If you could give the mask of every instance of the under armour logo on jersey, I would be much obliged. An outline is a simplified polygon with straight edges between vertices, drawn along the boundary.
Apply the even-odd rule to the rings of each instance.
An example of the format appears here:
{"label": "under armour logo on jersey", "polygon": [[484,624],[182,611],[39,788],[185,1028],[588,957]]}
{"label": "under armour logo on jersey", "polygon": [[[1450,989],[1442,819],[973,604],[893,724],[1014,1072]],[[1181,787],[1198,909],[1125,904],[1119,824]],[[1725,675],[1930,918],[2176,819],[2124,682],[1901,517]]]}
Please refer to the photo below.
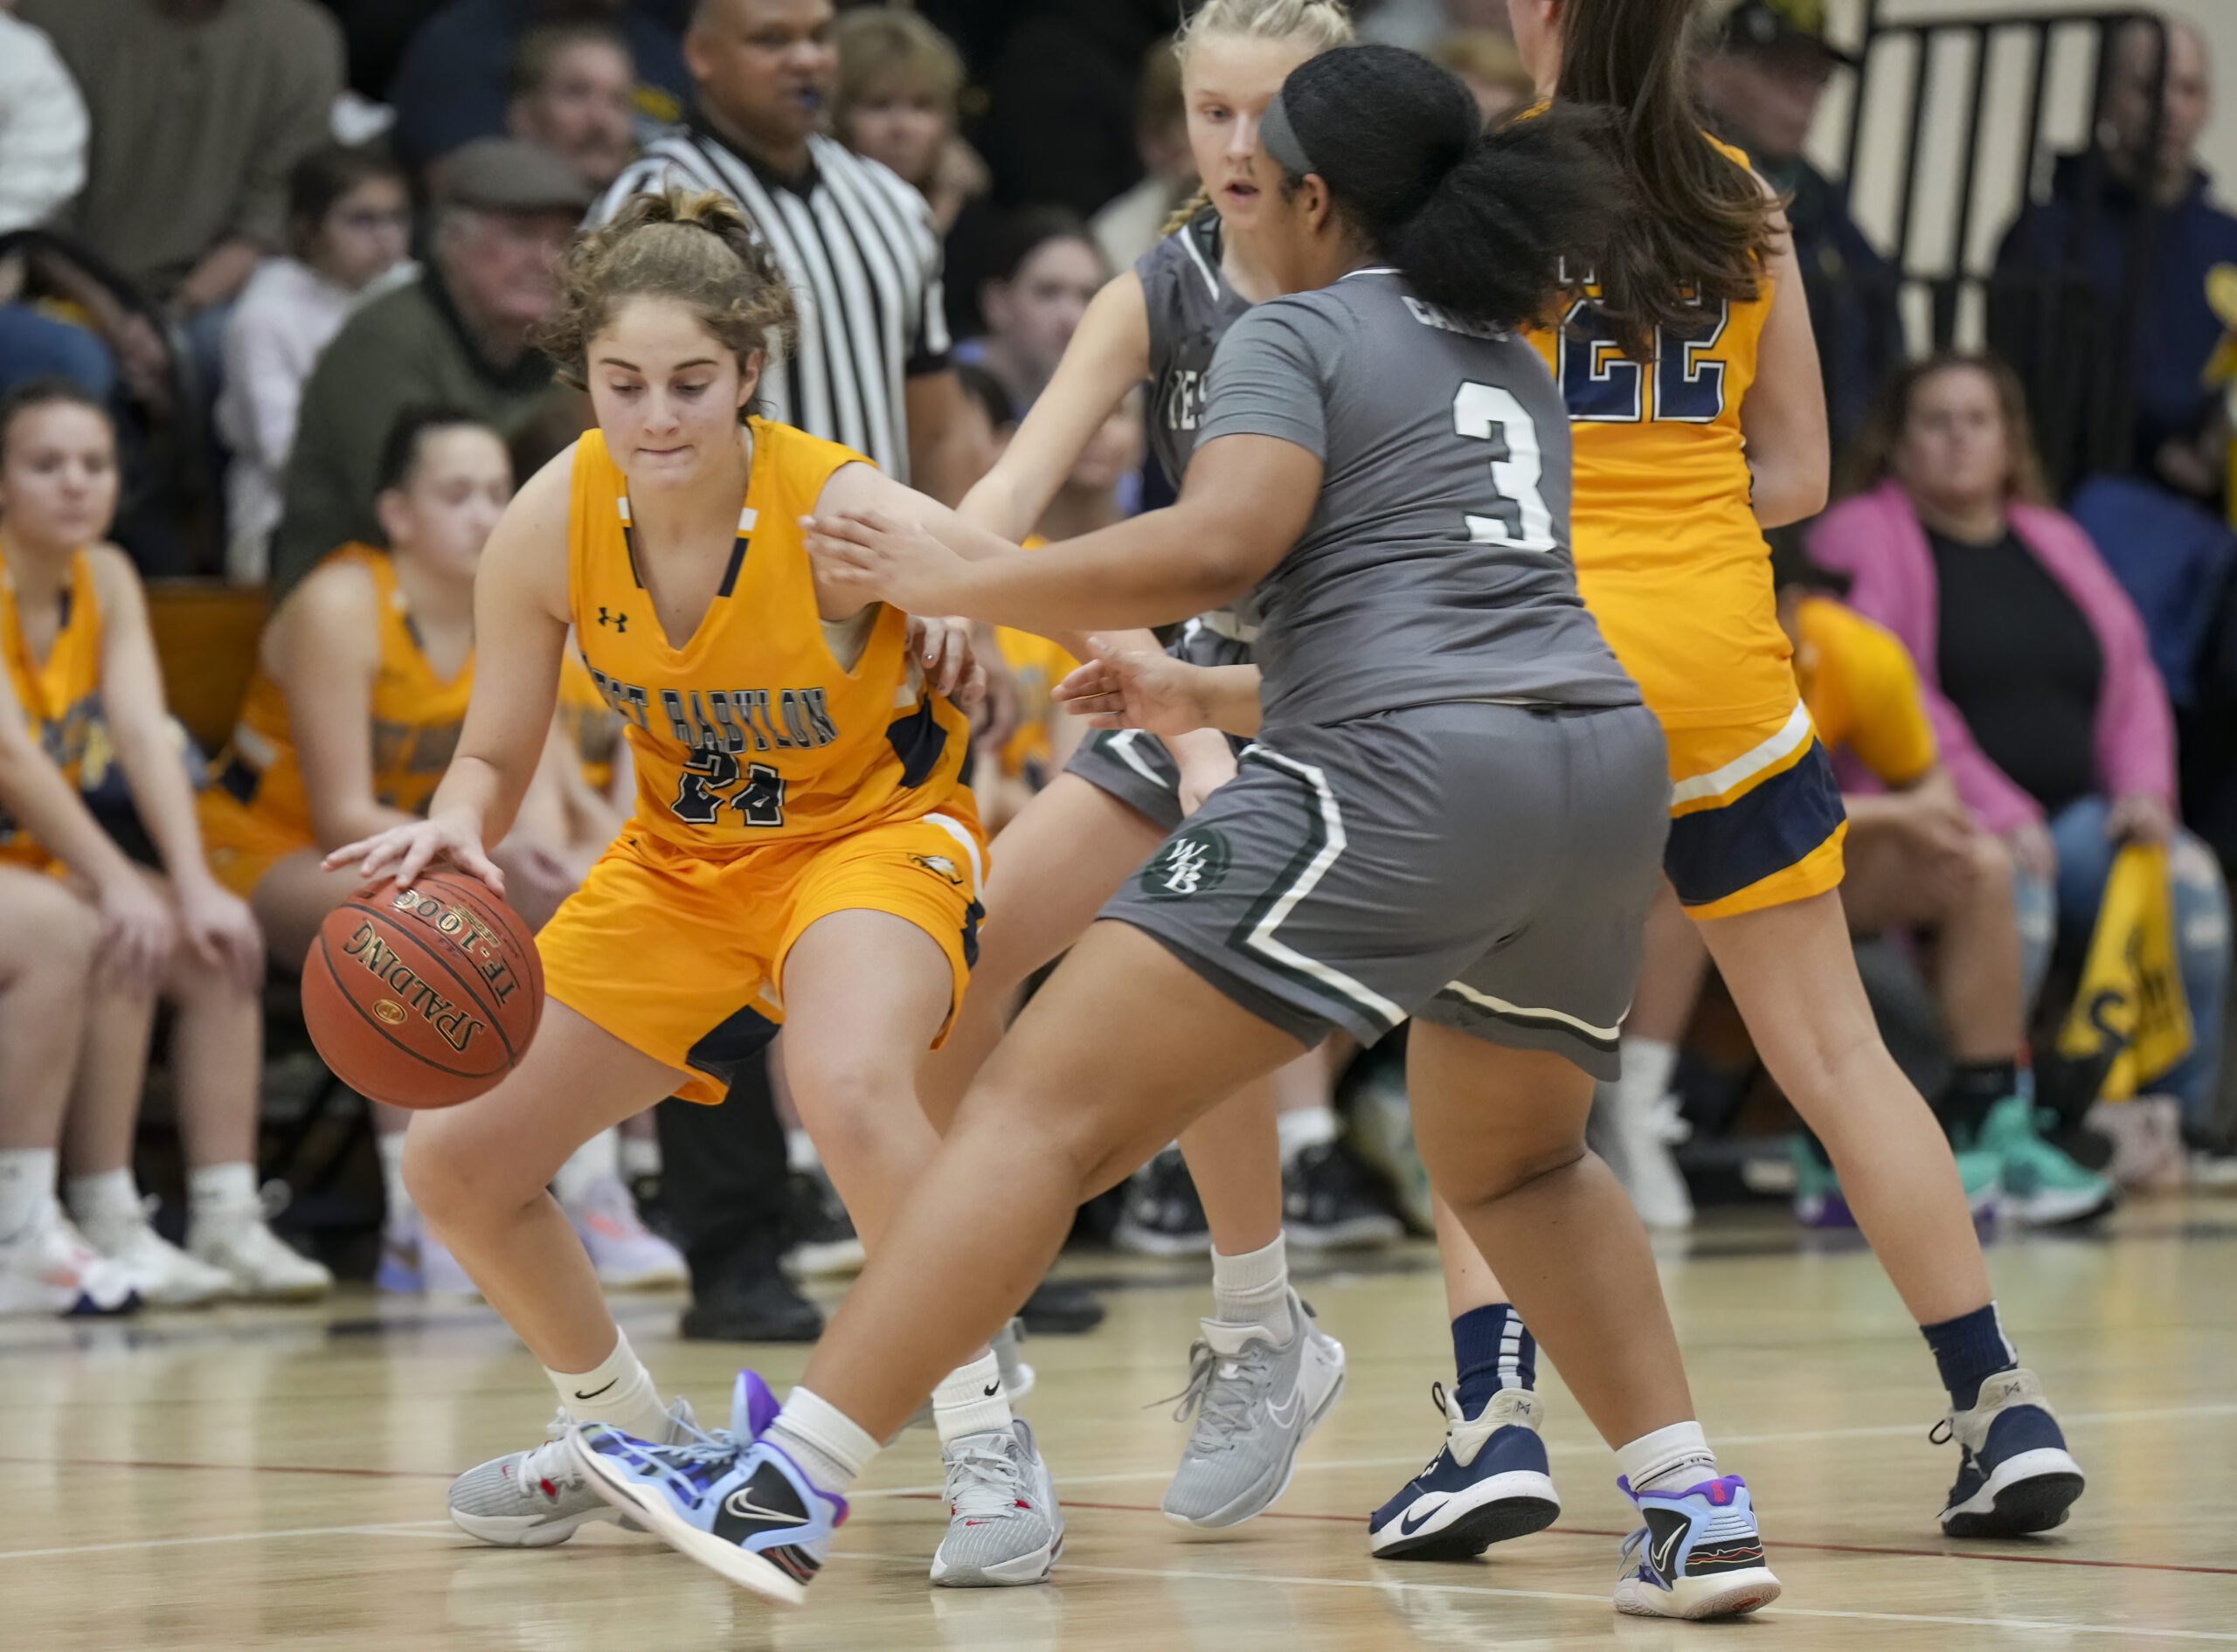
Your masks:
{"label": "under armour logo on jersey", "polygon": [[1184,899],[1220,886],[1231,862],[1231,850],[1222,833],[1205,827],[1171,838],[1143,870],[1140,880],[1143,892],[1153,898],[1168,900]]}
{"label": "under armour logo on jersey", "polygon": [[598,623],[602,627],[611,625],[618,634],[626,634],[627,617],[625,613],[610,613],[607,608],[601,605],[598,612]]}

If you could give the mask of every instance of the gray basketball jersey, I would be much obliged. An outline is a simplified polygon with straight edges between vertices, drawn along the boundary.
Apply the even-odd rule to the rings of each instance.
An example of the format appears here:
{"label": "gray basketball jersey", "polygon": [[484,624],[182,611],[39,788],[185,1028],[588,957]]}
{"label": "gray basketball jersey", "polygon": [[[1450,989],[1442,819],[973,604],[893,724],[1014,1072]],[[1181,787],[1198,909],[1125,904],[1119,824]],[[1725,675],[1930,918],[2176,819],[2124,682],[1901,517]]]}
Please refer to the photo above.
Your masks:
{"label": "gray basketball jersey", "polygon": [[1265,725],[1324,724],[1416,705],[1471,701],[1561,706],[1626,706],[1640,699],[1579,598],[1569,545],[1570,452],[1567,411],[1541,358],[1524,339],[1472,325],[1418,299],[1394,271],[1364,269],[1320,290],[1275,299],[1237,317],[1218,348],[1194,439],[1199,445],[1234,433],[1271,436],[1308,449],[1325,465],[1321,490],[1304,536],[1252,593]]}
{"label": "gray basketball jersey", "polygon": [[1220,220],[1215,210],[1208,206],[1137,260],[1135,269],[1145,293],[1149,339],[1146,432],[1149,446],[1170,484],[1178,490],[1195,442],[1208,374],[1217,345],[1229,326],[1250,308],[1221,274]]}

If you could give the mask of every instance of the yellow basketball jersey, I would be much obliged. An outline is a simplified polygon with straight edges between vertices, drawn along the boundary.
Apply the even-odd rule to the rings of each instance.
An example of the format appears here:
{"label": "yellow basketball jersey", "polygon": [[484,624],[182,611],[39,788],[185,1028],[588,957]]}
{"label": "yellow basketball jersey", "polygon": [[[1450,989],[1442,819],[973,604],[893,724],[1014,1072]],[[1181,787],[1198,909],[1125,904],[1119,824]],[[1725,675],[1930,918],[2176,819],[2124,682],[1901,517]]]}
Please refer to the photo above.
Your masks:
{"label": "yellow basketball jersey", "polygon": [[696,632],[679,647],[669,646],[637,569],[626,480],[594,429],[578,439],[571,477],[570,600],[577,646],[606,702],[623,716],[637,775],[634,826],[669,840],[701,848],[827,836],[932,810],[956,790],[967,735],[964,715],[945,699],[925,690],[907,654],[905,615],[880,606],[851,670],[839,664],[819,613],[799,519],[812,511],[829,475],[862,456],[835,444],[752,418],[752,469],[727,571]]}
{"label": "yellow basketball jersey", "polygon": [[[1035,784],[1046,784],[1053,755],[1053,718],[1068,714],[1058,709],[1051,697],[1053,688],[1081,663],[1059,644],[1037,633],[999,626],[994,633],[1001,653],[1011,674],[1019,702],[1019,727],[1000,753],[1002,773],[1015,778],[1036,768]],[[1041,549],[1049,542],[1035,534],[1021,542],[1023,550]]]}
{"label": "yellow basketball jersey", "polygon": [[[374,795],[385,806],[412,814],[422,813],[453,758],[473,686],[472,656],[454,679],[443,680],[425,655],[389,554],[356,543],[332,553],[322,565],[348,562],[363,566],[375,583],[378,612],[380,660],[370,701]],[[233,812],[245,812],[268,833],[282,833],[305,847],[315,840],[285,695],[260,663],[253,678],[230,742],[214,762],[201,814],[213,847],[228,842]]]}
{"label": "yellow basketball jersey", "polygon": [[[0,551],[0,643],[13,689],[29,729],[76,789],[80,780],[90,732],[98,722],[102,625],[91,557],[81,549],[73,554],[69,581],[63,594],[61,624],[44,662],[33,660],[24,634],[13,578]],[[45,867],[52,857],[0,808],[0,862]]]}
{"label": "yellow basketball jersey", "polygon": [[564,737],[576,757],[584,779],[592,790],[603,794],[613,783],[614,761],[623,738],[624,720],[607,703],[581,656],[571,650],[563,656],[557,709]]}
{"label": "yellow basketball jersey", "polygon": [[[1789,643],[1777,622],[1768,549],[1749,504],[1752,483],[1739,418],[1774,294],[1768,279],[1754,298],[1704,304],[1700,326],[1686,336],[1659,334],[1651,362],[1625,357],[1594,308],[1598,288],[1589,282],[1566,303],[1559,326],[1531,334],[1562,393],[1571,420],[1573,455],[1572,546],[1581,591],[1615,652],[1666,725],[1696,726],[1778,715],[1794,703]],[[1738,166],[1748,164],[1739,150],[1716,144]]]}

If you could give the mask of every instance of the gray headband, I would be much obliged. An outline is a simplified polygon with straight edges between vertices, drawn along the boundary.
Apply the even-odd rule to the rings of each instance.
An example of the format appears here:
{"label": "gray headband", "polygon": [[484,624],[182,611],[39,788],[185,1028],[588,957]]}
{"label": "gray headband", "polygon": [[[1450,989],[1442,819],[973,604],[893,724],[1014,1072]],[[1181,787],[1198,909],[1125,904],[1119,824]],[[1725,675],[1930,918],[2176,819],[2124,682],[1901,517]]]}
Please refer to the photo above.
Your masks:
{"label": "gray headband", "polygon": [[1289,174],[1300,177],[1312,174],[1316,169],[1296,134],[1281,93],[1278,92],[1259,120],[1258,137],[1268,156]]}

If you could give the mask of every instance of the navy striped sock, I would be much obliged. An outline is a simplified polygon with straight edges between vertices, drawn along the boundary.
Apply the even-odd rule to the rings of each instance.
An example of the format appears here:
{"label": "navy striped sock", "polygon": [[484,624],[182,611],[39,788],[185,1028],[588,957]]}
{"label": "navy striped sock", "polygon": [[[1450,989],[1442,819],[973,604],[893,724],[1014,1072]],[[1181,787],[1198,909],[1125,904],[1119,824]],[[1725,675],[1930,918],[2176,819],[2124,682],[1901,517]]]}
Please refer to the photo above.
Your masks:
{"label": "navy striped sock", "polygon": [[1979,1387],[1986,1377],[2018,1367],[2017,1351],[2003,1331],[1994,1301],[1979,1310],[1936,1324],[1921,1328],[1937,1364],[1940,1376],[1956,1409],[1969,1410],[1977,1403]]}
{"label": "navy striped sock", "polygon": [[1451,1327],[1458,1378],[1455,1393],[1465,1416],[1476,1418],[1494,1392],[1504,1387],[1534,1388],[1536,1344],[1511,1304],[1495,1303],[1469,1310],[1453,1320]]}

